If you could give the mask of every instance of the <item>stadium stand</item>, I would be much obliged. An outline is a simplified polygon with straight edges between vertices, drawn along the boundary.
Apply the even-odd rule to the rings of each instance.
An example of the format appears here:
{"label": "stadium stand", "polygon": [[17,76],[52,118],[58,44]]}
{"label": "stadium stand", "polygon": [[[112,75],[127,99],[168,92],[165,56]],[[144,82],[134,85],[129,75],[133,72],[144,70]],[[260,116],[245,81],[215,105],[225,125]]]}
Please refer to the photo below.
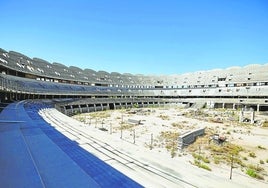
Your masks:
{"label": "stadium stand", "polygon": [[0,137],[1,151],[6,154],[0,156],[1,176],[0,178],[1,186],[6,187],[142,187],[140,185],[83,149],[76,143],[70,140],[48,124],[42,119],[37,112],[43,108],[49,108],[49,104],[34,102],[28,102],[22,101],[11,104],[2,111],[1,116],[1,127]]}
{"label": "stadium stand", "polygon": [[[67,115],[104,110],[137,107],[144,107],[182,104],[186,107],[199,108],[234,108],[249,107],[257,111],[268,111],[268,64],[261,65],[254,64],[243,67],[234,67],[174,75],[147,75],[99,71],[88,69],[83,70],[78,67],[72,66],[68,67],[60,63],[51,63],[39,58],[31,58],[18,52],[4,50],[0,48],[0,101],[1,105],[0,124],[0,152],[6,155],[0,155],[0,163],[1,171],[0,182],[2,187],[142,187],[140,185],[84,150],[76,143],[67,138],[48,124],[38,115],[38,111],[43,108],[49,108],[51,104],[61,112]],[[49,104],[40,101],[48,99],[54,102]],[[183,137],[182,143],[192,142]],[[15,176],[17,181],[12,181]]]}

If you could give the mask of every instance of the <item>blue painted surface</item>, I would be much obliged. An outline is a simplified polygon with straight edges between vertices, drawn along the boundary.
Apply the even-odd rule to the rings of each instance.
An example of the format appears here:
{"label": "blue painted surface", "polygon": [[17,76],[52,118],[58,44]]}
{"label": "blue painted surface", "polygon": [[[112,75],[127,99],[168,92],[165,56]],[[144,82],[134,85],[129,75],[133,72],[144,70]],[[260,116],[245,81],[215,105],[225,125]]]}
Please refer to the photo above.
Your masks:
{"label": "blue painted surface", "polygon": [[46,134],[44,134],[42,130],[37,127],[34,131],[26,129],[22,131],[25,136],[26,141],[31,151],[34,160],[38,168],[40,174],[46,187],[56,187],[54,188],[63,187],[100,187],[96,181],[87,174],[70,158],[53,142],[49,139]]}
{"label": "blue painted surface", "polygon": [[[8,108],[4,109],[0,115],[0,129],[0,153],[0,166],[4,171],[1,170],[0,184],[11,185],[10,187],[71,187],[143,187],[136,182],[110,166],[82,148],[75,142],[69,139],[45,122],[38,113],[38,110],[49,106],[39,103],[20,103],[12,103]],[[21,122],[10,122],[8,126],[3,122],[7,120],[18,121],[25,121],[25,123]],[[17,171],[22,173],[16,175]],[[13,159],[8,157],[13,155]],[[14,181],[14,177],[19,180]],[[12,131],[6,131],[10,129],[10,126]],[[2,132],[10,132],[5,134]],[[18,157],[18,155],[23,157]],[[23,172],[28,172],[23,174]]]}
{"label": "blue painted surface", "polygon": [[[22,133],[20,129],[21,125],[20,123],[6,123],[0,123],[0,186],[3,187],[43,187],[43,185],[37,170],[34,164],[29,152]],[[14,111],[15,104],[11,104],[4,109],[0,115],[0,119],[15,119],[18,118],[12,115]]]}

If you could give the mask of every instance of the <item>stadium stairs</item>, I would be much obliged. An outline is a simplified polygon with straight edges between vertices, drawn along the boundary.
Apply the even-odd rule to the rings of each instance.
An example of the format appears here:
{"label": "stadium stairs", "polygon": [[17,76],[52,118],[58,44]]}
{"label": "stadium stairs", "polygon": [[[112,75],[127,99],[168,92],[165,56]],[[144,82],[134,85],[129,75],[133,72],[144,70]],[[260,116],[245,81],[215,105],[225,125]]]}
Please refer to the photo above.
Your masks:
{"label": "stadium stairs", "polygon": [[58,187],[130,187],[142,187],[142,186],[115,169],[105,163],[93,155],[82,148],[75,142],[67,138],[42,119],[38,112],[41,108],[49,108],[51,105],[38,102],[26,101],[21,101],[12,103],[3,109],[0,115],[0,164],[1,168],[0,175],[0,181],[1,187]]}

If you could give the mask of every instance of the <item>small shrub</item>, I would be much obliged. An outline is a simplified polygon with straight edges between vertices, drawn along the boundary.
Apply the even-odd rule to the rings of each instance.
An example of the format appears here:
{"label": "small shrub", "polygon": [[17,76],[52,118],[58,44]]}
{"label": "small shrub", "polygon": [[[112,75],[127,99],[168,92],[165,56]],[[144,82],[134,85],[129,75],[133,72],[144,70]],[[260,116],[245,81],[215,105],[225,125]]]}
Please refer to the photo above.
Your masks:
{"label": "small shrub", "polygon": [[246,158],[244,155],[243,160],[247,161],[248,160],[247,157]]}
{"label": "small shrub", "polygon": [[169,120],[170,119],[169,116],[165,115],[160,114],[162,115],[158,116],[160,118],[163,120]]}
{"label": "small shrub", "polygon": [[211,171],[211,168],[208,166],[199,162],[198,160],[194,160],[194,165],[199,166],[197,167],[202,168],[206,170]]}
{"label": "small shrub", "polygon": [[252,169],[248,168],[250,169],[247,169],[246,174],[248,174],[250,176],[255,178],[256,176],[256,172]]}
{"label": "small shrub", "polygon": [[220,160],[216,158],[214,158],[214,164],[219,164],[220,162]]}
{"label": "small shrub", "polygon": [[209,149],[213,152],[218,153],[224,153],[228,155],[233,155],[237,156],[239,153],[240,152],[244,150],[242,147],[234,144],[228,143],[227,143],[223,145],[215,145],[213,144],[209,145]]}
{"label": "small shrub", "polygon": [[199,155],[195,153],[192,154],[192,155],[195,159],[200,160],[201,160],[201,155]]}
{"label": "small shrub", "polygon": [[211,171],[211,168],[208,166],[204,164],[200,164],[200,168],[202,168],[206,170]]}
{"label": "small shrub", "polygon": [[260,164],[264,164],[264,161],[262,160],[260,160]]}
{"label": "small shrub", "polygon": [[261,180],[262,180],[265,178],[259,174],[254,170],[250,168],[248,168],[246,172],[246,174],[247,174],[251,177]]}
{"label": "small shrub", "polygon": [[249,164],[247,167],[250,169],[254,170],[255,171],[260,172],[264,170],[264,168],[258,165]]}
{"label": "small shrub", "polygon": [[140,106],[136,103],[134,104],[133,105],[134,108],[138,108]]}
{"label": "small shrub", "polygon": [[210,163],[209,159],[206,157],[204,157],[200,155],[193,153],[192,155],[195,159],[200,160],[201,160],[205,163]]}
{"label": "small shrub", "polygon": [[250,157],[255,158],[256,158],[256,154],[254,152],[250,152],[249,155]]}
{"label": "small shrub", "polygon": [[268,121],[264,121],[266,122],[263,122],[262,127],[268,127]]}
{"label": "small shrub", "polygon": [[183,128],[183,125],[179,124],[181,123],[173,122],[172,125],[173,127],[182,128]]}
{"label": "small shrub", "polygon": [[202,158],[203,162],[208,163],[210,163],[209,159],[206,157],[204,157]]}
{"label": "small shrub", "polygon": [[126,123],[122,123],[119,128],[118,126],[119,131],[120,130],[128,130],[133,128],[134,126],[135,128],[135,125]]}
{"label": "small shrub", "polygon": [[266,148],[262,146],[258,145],[257,148],[259,149],[266,150]]}
{"label": "small shrub", "polygon": [[176,152],[173,148],[171,151],[171,158],[174,158],[176,156]]}

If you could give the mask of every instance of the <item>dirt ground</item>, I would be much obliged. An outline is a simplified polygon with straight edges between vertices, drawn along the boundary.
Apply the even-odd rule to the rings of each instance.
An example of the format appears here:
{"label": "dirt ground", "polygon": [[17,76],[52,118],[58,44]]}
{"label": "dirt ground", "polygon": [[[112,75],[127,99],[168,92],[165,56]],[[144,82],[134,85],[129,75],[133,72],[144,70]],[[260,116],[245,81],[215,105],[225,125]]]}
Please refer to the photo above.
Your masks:
{"label": "dirt ground", "polygon": [[[254,124],[246,122],[250,117],[250,112],[244,112],[245,122],[239,122],[239,116],[241,112],[239,110],[221,109],[187,109],[179,107],[163,107],[161,108],[139,108],[115,110],[104,111],[85,114],[77,114],[74,118],[96,128],[106,132],[116,138],[120,138],[127,142],[156,151],[162,155],[170,156],[171,158],[186,157],[186,161],[205,169],[213,171],[217,171],[223,166],[229,166],[241,170],[242,173],[262,181],[268,182],[268,128],[266,124],[268,121],[268,116],[256,113]],[[204,135],[197,138],[195,142],[181,151],[178,150],[178,136],[183,134],[191,130],[202,127],[206,127]],[[221,144],[211,138],[216,135],[224,140]]]}

